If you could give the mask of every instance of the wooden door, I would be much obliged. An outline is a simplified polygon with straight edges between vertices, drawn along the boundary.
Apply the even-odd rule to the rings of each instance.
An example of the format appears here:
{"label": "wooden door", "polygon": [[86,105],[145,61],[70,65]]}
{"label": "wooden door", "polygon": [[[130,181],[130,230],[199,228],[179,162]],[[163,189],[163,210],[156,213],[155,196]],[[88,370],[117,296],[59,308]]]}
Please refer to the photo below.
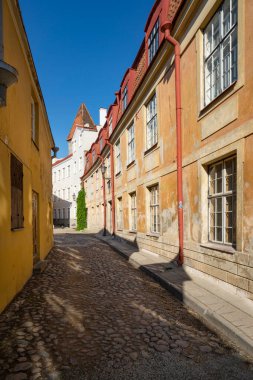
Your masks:
{"label": "wooden door", "polygon": [[33,219],[32,217],[33,225],[33,260],[35,264],[39,259],[39,255],[38,236],[39,227],[38,214],[38,194],[34,191],[33,190],[32,199],[32,211]]}

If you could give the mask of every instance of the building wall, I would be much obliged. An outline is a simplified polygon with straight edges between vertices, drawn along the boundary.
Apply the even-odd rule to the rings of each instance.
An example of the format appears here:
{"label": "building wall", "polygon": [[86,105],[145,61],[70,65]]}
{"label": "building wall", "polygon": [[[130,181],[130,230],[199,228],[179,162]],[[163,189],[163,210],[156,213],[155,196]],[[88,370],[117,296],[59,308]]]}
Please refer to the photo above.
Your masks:
{"label": "building wall", "polygon": [[[203,104],[203,31],[222,1],[211,0],[199,6],[199,2],[185,3],[175,22],[172,33],[180,42],[181,50],[182,129],[183,158],[184,229],[185,265],[196,270],[238,293],[253,299],[253,178],[252,173],[253,109],[252,105],[253,77],[250,63],[253,57],[253,49],[250,40],[253,30],[251,19],[253,8],[252,2],[243,0],[238,1],[238,80],[205,108]],[[175,82],[172,46],[165,42],[160,48],[155,59],[144,77],[127,109],[120,118],[110,140],[113,145],[120,139],[121,149],[122,171],[115,178],[116,222],[118,198],[122,197],[124,218],[123,229],[116,232],[120,236],[131,241],[136,241],[140,249],[146,249],[160,254],[174,260],[178,253],[177,186],[176,155]],[[236,245],[234,249],[225,245],[211,244],[208,240],[208,204],[207,195],[208,167],[211,163],[236,154],[237,168]],[[149,151],[145,151],[146,125],[146,104],[156,90],[157,97],[158,144]],[[160,199],[159,203],[161,225],[159,234],[150,233],[149,216],[149,187],[158,183]],[[137,195],[137,233],[129,232],[129,194],[134,191]],[[135,161],[129,166],[127,160],[127,129],[134,120],[135,128]],[[88,167],[84,182],[90,191],[90,178],[99,165],[99,160],[92,168]],[[102,193],[99,199],[88,199],[89,209],[103,202]],[[104,146],[102,153],[105,158],[108,154],[109,148]],[[107,202],[111,196],[107,194]]]}
{"label": "building wall", "polygon": [[[7,92],[7,106],[0,109],[0,196],[1,200],[0,221],[0,313],[22,288],[31,275],[33,268],[33,245],[32,222],[32,191],[37,191],[39,199],[39,225],[38,229],[39,241],[39,260],[44,260],[53,246],[51,193],[52,189],[51,174],[51,149],[54,145],[43,102],[34,78],[34,68],[28,60],[28,47],[18,11],[14,2],[5,0],[3,9],[4,29],[4,45],[5,51],[4,60],[17,69],[19,74],[18,82],[10,87]],[[11,154],[15,155],[23,165],[23,176],[24,228],[15,231],[11,231],[11,191],[10,162]],[[31,140],[31,100],[32,94],[38,104],[39,124],[39,139],[38,148]]]}
{"label": "building wall", "polygon": [[[68,158],[63,160],[60,159],[53,164],[53,184],[54,206],[54,215],[56,214],[56,218],[54,217],[54,226],[60,225],[71,227],[76,227],[77,219],[76,213],[77,211],[77,204],[76,200],[81,187],[81,181],[80,177],[84,174],[85,160],[85,153],[96,138],[98,134],[96,131],[91,131],[80,128],[76,128],[72,139],[69,143],[69,152],[72,155]],[[62,216],[63,208],[65,211],[65,219],[61,216],[59,219],[58,213],[59,209]],[[68,167],[70,164],[70,176],[68,176]],[[60,170],[60,181],[58,178],[58,173]],[[68,195],[68,189],[70,189],[70,198]],[[63,176],[63,171],[65,168],[65,176]],[[65,196],[62,194],[65,189]],[[54,180],[55,176],[56,172],[56,180]],[[69,210],[69,218],[68,215],[68,208]]]}

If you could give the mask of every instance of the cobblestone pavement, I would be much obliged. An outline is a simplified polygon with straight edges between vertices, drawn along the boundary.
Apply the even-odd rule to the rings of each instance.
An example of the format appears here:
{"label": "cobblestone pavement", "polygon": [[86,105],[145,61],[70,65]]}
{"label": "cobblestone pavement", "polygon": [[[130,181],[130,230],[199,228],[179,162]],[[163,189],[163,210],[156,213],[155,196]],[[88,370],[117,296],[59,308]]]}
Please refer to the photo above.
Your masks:
{"label": "cobblestone pavement", "polygon": [[190,312],[178,301],[143,273],[135,269],[104,243],[90,235],[61,233],[55,236],[56,245],[48,259],[48,266],[44,273],[33,276],[24,289],[0,317],[0,379],[12,380],[39,379],[184,379],[253,379],[253,371],[252,364],[235,350],[226,346],[215,334],[211,332]]}

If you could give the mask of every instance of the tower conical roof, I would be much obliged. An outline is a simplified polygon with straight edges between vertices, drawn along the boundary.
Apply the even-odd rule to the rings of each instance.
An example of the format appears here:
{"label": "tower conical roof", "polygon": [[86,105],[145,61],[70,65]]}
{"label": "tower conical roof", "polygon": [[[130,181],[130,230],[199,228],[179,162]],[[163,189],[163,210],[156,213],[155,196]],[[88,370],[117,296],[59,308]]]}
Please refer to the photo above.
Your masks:
{"label": "tower conical roof", "polygon": [[97,131],[96,125],[95,124],[84,103],[83,102],[80,106],[76,116],[69,134],[67,138],[67,141],[70,141],[72,139],[75,132],[76,128],[83,128],[88,130]]}

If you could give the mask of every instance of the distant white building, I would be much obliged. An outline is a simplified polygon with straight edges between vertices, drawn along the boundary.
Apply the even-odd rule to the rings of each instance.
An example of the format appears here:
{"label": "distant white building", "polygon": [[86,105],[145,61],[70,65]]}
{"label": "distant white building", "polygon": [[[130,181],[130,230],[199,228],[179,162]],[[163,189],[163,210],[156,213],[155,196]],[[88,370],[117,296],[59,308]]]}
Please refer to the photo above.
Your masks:
{"label": "distant white building", "polygon": [[85,105],[81,104],[67,139],[68,143],[68,156],[54,160],[52,169],[53,181],[54,216],[53,214],[54,226],[65,226],[76,227],[76,214],[77,208],[76,201],[78,193],[81,187],[80,177],[84,174],[85,161],[85,152],[89,150],[91,145],[96,139],[99,131],[104,125],[106,121],[106,109],[100,108],[100,125],[96,126],[93,121]]}

